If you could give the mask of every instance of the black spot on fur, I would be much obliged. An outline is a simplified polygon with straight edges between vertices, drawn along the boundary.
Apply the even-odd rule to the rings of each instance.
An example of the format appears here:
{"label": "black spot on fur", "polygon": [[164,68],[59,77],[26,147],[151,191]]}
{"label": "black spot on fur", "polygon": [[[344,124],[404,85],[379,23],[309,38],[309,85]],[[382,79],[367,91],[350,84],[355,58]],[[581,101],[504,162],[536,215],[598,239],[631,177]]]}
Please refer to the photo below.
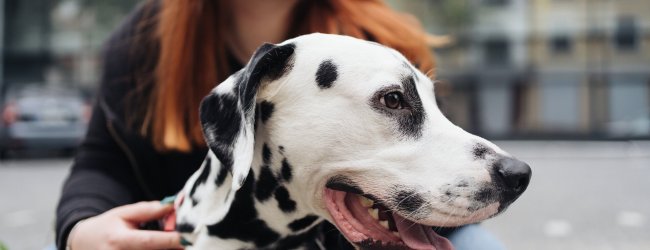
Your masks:
{"label": "black spot on fur", "polygon": [[259,47],[253,56],[250,63],[247,67],[244,76],[247,79],[239,85],[239,94],[242,99],[243,109],[246,111],[251,110],[259,86],[264,79],[271,81],[275,80],[281,77],[293,67],[292,63],[290,61],[291,56],[294,52],[295,46],[294,44],[289,44],[278,46],[268,43]]}
{"label": "black spot on fur", "polygon": [[[280,46],[269,44],[264,44],[257,49],[250,62],[245,68],[236,73],[235,85],[233,94],[218,94],[212,93],[204,98],[200,107],[200,119],[207,144],[217,157],[228,170],[233,170],[233,150],[235,138],[245,131],[240,131],[242,118],[244,118],[247,126],[255,124],[254,107],[256,94],[263,79],[274,80],[283,76],[292,66],[290,60],[295,48],[295,44],[288,44]],[[246,176],[234,176],[233,182],[244,183]]]}
{"label": "black spot on fur", "polygon": [[223,184],[228,174],[228,169],[223,166],[221,166],[221,167],[218,174],[217,173],[217,177],[215,181],[216,186],[219,187]]}
{"label": "black spot on fur", "polygon": [[198,177],[193,184],[189,194],[192,199],[192,200],[193,205],[197,205],[198,201],[194,199],[193,195],[200,184],[205,183],[208,177],[211,167],[211,159],[210,157],[206,157],[203,168],[202,168],[201,172]]}
{"label": "black spot on fur", "polygon": [[413,212],[417,210],[425,204],[425,200],[421,195],[414,191],[408,191],[402,190],[397,192],[397,193],[393,198],[393,203],[398,207],[408,212]]}
{"label": "black spot on fur", "polygon": [[308,227],[314,223],[318,218],[318,216],[314,215],[308,215],[304,217],[303,218],[292,221],[288,226],[294,232],[302,230]]}
{"label": "black spot on fur", "polygon": [[177,225],[175,230],[178,232],[185,233],[191,233],[193,232],[195,228],[194,225],[187,223],[181,223]]}
{"label": "black spot on fur", "polygon": [[498,211],[500,212],[507,208],[511,204],[513,200],[508,199],[504,200],[504,198],[497,189],[489,187],[484,187],[472,194],[471,199],[473,202],[468,205],[467,210],[473,212],[485,207],[490,204],[499,200],[500,204]]}
{"label": "black spot on fur", "polygon": [[270,102],[266,101],[262,101],[260,104],[260,110],[261,114],[260,114],[262,122],[265,123],[266,123],[268,119],[272,116],[274,109],[274,104]]}
{"label": "black spot on fur", "polygon": [[[205,165],[206,167],[208,168],[205,168],[209,170],[212,164],[212,158],[208,155],[207,157],[206,155],[204,162],[205,160]],[[201,179],[200,177],[199,179]],[[205,180],[204,178],[203,180]]]}
{"label": "black spot on fur", "polygon": [[402,83],[407,100],[408,99],[412,109],[409,115],[399,118],[399,125],[403,133],[406,135],[416,138],[420,137],[422,133],[422,128],[425,118],[425,113],[420,99],[419,94],[415,85],[415,81],[413,76],[409,76],[404,79]]}
{"label": "black spot on fur", "polygon": [[491,149],[482,144],[477,144],[473,147],[472,152],[473,155],[476,160],[481,159],[485,159],[487,155],[492,153],[495,152]]}
{"label": "black spot on fur", "polygon": [[260,173],[259,179],[256,186],[255,191],[255,196],[258,200],[262,202],[268,200],[278,186],[278,181],[269,166],[263,166]]}
{"label": "black spot on fur", "polygon": [[337,80],[338,76],[337,66],[331,61],[333,60],[326,60],[322,62],[321,63],[316,73],[316,79],[318,86],[322,89],[330,88],[332,86],[333,82]]}
{"label": "black spot on fur", "polygon": [[227,94],[210,94],[203,99],[200,106],[200,118],[206,141],[212,151],[220,161],[224,167],[230,170],[233,164],[232,149],[235,138],[239,135],[242,115],[237,106],[238,99],[235,96]]}
{"label": "black spot on fur", "polygon": [[295,44],[284,44],[286,45],[277,46],[264,56],[263,60],[257,65],[263,65],[266,79],[269,81],[273,81],[278,79],[282,77],[290,71],[294,67],[290,59],[293,54],[295,50]]}
{"label": "black spot on fur", "polygon": [[239,189],[230,208],[223,220],[215,224],[207,226],[208,234],[225,239],[235,239],[248,242],[253,242],[258,248],[267,246],[279,239],[279,234],[268,227],[266,223],[258,218],[258,214],[255,208],[253,197],[254,175],[252,170],[249,174],[240,190]]}
{"label": "black spot on fur", "polygon": [[272,154],[270,149],[269,148],[265,142],[263,145],[262,152],[262,156],[264,164],[269,165],[270,165],[271,161]]}
{"label": "black spot on fur", "polygon": [[280,154],[284,154],[285,149],[284,146],[278,146],[278,151],[279,149]]}
{"label": "black spot on fur", "polygon": [[284,160],[283,158],[281,172],[282,176],[285,181],[290,182],[292,178],[292,168],[287,159],[285,158]]}
{"label": "black spot on fur", "polygon": [[192,185],[192,189],[190,189],[190,195],[193,195],[199,185],[203,183],[208,179],[208,175],[210,174],[210,165],[212,164],[212,160],[210,160],[210,157],[206,157],[202,168],[198,178],[194,181],[194,185]]}
{"label": "black spot on fur", "polygon": [[486,153],[487,153],[487,148],[481,145],[478,145],[474,148],[473,153],[476,159],[477,158],[484,158]]}
{"label": "black spot on fur", "polygon": [[279,207],[283,212],[288,213],[295,211],[296,207],[296,201],[292,200],[288,191],[284,186],[280,186],[282,187],[278,187],[275,191],[275,199],[277,200]]}
{"label": "black spot on fur", "polygon": [[474,200],[485,203],[489,203],[498,200],[498,196],[496,190],[495,190],[491,188],[483,188],[475,192],[473,196]]}
{"label": "black spot on fur", "polygon": [[414,77],[412,75],[406,77],[402,80],[403,96],[404,99],[402,104],[403,108],[401,109],[389,109],[379,101],[384,95],[390,92],[395,91],[400,88],[392,87],[378,91],[369,102],[373,109],[388,116],[396,121],[398,128],[402,135],[413,138],[419,138],[422,134],[422,129],[426,115],[422,103],[415,85]]}

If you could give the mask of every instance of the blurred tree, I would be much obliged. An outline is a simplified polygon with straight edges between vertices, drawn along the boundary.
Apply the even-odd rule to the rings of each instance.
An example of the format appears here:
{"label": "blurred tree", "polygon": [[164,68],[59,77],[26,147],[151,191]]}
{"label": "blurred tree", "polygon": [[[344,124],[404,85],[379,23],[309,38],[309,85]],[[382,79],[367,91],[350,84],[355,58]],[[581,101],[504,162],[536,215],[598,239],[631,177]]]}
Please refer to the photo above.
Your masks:
{"label": "blurred tree", "polygon": [[98,45],[102,44],[110,33],[123,19],[140,0],[113,0],[109,1],[101,0],[80,0],[80,4],[86,17],[88,24],[87,30],[94,33],[92,41],[93,45]]}
{"label": "blurred tree", "polygon": [[420,20],[427,31],[434,34],[443,35],[450,35],[454,37],[464,36],[470,33],[468,29],[472,26],[476,12],[474,7],[477,0],[411,0],[407,1],[399,0],[385,0],[389,5],[398,10],[413,14]]}
{"label": "blurred tree", "polygon": [[[62,82],[68,82],[78,84],[85,87],[91,87],[97,82],[99,73],[98,58],[99,51],[112,32],[138,3],[146,0],[53,0],[49,12],[51,22],[46,25],[53,30],[51,37],[51,52],[54,56],[54,63],[43,70],[50,75],[58,75]],[[52,83],[54,78],[46,78],[47,83]]]}
{"label": "blurred tree", "polygon": [[131,10],[141,0],[113,0],[109,1],[99,0],[58,0],[53,3],[52,15],[55,21],[54,26],[57,31],[65,30],[72,31],[81,32],[85,38],[85,44],[94,48],[101,46],[107,37]]}
{"label": "blurred tree", "polygon": [[113,0],[109,1],[101,0],[82,0],[81,5],[83,9],[91,9],[95,10],[95,16],[97,24],[114,24],[120,21],[124,15],[128,14],[133,7],[140,1],[138,0]]}
{"label": "blurred tree", "polygon": [[470,28],[473,23],[475,14],[475,8],[473,8],[473,0],[430,0],[434,4],[433,15],[438,25],[442,30],[446,30],[446,33],[457,36],[462,36],[467,35],[469,26]]}

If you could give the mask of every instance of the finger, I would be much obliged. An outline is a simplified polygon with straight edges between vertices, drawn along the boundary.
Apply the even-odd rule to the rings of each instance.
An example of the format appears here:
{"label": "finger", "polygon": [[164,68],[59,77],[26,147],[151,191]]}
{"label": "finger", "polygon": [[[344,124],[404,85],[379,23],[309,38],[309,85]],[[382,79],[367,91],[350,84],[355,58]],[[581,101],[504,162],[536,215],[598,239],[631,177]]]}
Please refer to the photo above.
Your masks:
{"label": "finger", "polygon": [[124,242],[124,247],[127,249],[182,249],[181,240],[180,234],[176,232],[163,232],[159,231],[139,230],[131,230],[127,236],[126,240]]}
{"label": "finger", "polygon": [[151,201],[149,202],[140,202],[116,208],[114,212],[120,217],[126,220],[134,222],[145,222],[161,218],[168,214],[173,210],[173,206],[169,205],[163,205],[156,201]]}

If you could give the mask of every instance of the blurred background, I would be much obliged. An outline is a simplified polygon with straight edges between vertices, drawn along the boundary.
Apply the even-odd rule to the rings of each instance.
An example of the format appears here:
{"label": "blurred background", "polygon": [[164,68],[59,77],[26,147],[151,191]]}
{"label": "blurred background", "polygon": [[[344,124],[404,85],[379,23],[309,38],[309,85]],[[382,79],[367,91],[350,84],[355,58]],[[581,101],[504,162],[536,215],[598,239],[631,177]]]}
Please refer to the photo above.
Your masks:
{"label": "blurred background", "polygon": [[430,33],[445,35],[431,40],[437,51],[439,79],[452,85],[448,93],[444,93],[447,111],[455,122],[465,128],[491,138],[546,139],[649,139],[650,133],[650,2],[641,0],[529,0],[525,1],[493,0],[472,1],[466,0],[433,0],[429,1],[389,1],[396,7],[417,15]]}
{"label": "blurred background", "polygon": [[[437,93],[443,101],[442,109],[455,123],[469,131],[490,139],[531,165],[534,173],[529,190],[503,215],[483,224],[510,249],[650,249],[650,62],[650,0],[388,0],[388,4],[399,10],[414,14],[431,35],[429,42],[437,57]],[[0,0],[0,249],[44,249],[53,242],[54,210],[62,182],[72,161],[74,149],[84,135],[100,73],[99,50],[110,33],[140,0]]]}

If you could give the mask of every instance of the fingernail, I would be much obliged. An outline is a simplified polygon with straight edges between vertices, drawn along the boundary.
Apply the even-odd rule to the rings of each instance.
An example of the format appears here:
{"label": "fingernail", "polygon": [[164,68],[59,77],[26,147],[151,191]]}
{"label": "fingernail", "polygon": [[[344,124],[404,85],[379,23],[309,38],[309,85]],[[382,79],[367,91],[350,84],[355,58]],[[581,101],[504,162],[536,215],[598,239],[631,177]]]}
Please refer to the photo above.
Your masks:
{"label": "fingernail", "polygon": [[175,200],[176,199],[176,195],[174,195],[166,197],[159,202],[163,205],[165,205],[172,204]]}
{"label": "fingernail", "polygon": [[180,244],[183,246],[192,246],[192,243],[188,241],[182,237],[180,237]]}

